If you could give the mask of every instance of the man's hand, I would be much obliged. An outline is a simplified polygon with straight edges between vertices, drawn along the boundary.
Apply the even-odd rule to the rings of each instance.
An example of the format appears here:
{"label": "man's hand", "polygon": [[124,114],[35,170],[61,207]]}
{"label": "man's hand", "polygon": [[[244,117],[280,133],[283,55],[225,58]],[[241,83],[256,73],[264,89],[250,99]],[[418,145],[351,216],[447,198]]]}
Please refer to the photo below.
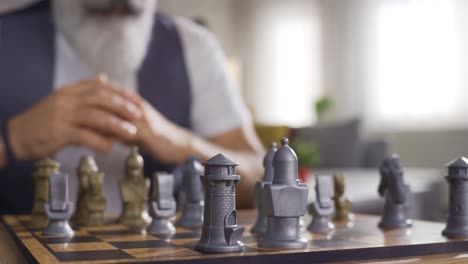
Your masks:
{"label": "man's hand", "polygon": [[178,164],[182,164],[189,155],[196,155],[204,161],[221,152],[231,159],[239,163],[238,172],[242,177],[238,191],[243,194],[238,197],[238,204],[239,208],[248,208],[252,206],[253,196],[253,189],[262,174],[262,162],[264,150],[260,142],[255,133],[252,125],[248,123],[216,136],[212,138],[206,139],[200,138],[189,131],[176,125],[168,120],[148,103],[144,99],[138,98],[142,102],[140,106],[144,117],[138,120],[135,124],[138,129],[138,139],[140,147],[160,161]]}
{"label": "man's hand", "polygon": [[83,81],[77,84],[67,85],[59,89],[25,112],[13,117],[8,123],[8,129],[14,154],[18,160],[24,160],[41,158],[55,153],[67,145],[82,145],[99,152],[106,152],[110,151],[115,141],[134,141],[138,129],[132,124],[142,116],[136,97],[115,87],[103,75],[93,80]]}
{"label": "man's hand", "polygon": [[155,158],[162,162],[175,163],[180,163],[184,161],[186,157],[192,154],[190,146],[191,133],[169,121],[164,116],[145,100],[141,98],[139,98],[141,110],[143,114],[143,118],[139,119],[135,124],[138,131],[138,137],[140,148],[150,153]]}

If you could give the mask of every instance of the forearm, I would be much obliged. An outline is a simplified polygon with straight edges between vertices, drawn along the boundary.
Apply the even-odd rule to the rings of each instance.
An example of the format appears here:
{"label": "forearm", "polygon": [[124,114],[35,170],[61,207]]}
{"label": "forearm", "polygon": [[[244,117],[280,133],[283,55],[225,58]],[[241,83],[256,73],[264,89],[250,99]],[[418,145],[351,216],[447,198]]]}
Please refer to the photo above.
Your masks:
{"label": "forearm", "polygon": [[241,176],[241,180],[237,189],[238,193],[243,195],[238,195],[238,203],[239,207],[252,207],[253,203],[253,194],[255,183],[261,178],[262,172],[262,162],[264,150],[254,134],[253,129],[241,128],[235,129],[220,136],[208,139],[204,139],[183,128],[172,126],[170,130],[169,137],[156,137],[152,136],[152,140],[148,140],[149,144],[146,147],[155,159],[163,160],[163,161],[182,165],[187,157],[191,155],[197,155],[203,162],[220,153],[239,164],[237,168],[237,173]]}

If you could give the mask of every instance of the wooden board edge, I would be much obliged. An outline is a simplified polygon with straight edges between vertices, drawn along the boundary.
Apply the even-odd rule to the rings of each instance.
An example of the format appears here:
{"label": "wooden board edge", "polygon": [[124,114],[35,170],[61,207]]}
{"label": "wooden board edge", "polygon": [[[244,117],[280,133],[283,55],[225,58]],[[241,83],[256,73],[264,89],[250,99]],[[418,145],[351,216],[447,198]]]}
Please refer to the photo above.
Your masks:
{"label": "wooden board edge", "polygon": [[16,234],[16,232],[6,223],[4,218],[7,216],[2,216],[1,219],[0,224],[4,227],[8,234],[15,242],[24,258],[30,263],[39,264],[39,263],[26,246]]}

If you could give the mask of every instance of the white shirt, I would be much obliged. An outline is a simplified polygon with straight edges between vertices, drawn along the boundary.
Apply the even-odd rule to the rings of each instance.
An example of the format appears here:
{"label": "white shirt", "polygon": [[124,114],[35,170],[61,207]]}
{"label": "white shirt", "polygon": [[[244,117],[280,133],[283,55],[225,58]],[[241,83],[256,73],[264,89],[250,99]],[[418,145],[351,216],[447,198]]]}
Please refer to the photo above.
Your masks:
{"label": "white shirt", "polygon": [[[190,121],[193,132],[200,137],[207,138],[221,134],[251,121],[250,115],[228,73],[223,52],[212,34],[187,19],[175,18],[176,23],[182,43],[191,87]],[[107,212],[119,212],[121,208],[121,202],[118,181],[124,174],[124,164],[130,148],[120,145],[115,145],[110,155],[98,155],[85,148],[79,147],[68,147],[57,154],[55,158],[61,165],[61,171],[69,174],[72,198],[76,198],[78,181],[75,171],[79,163],[80,158],[84,155],[94,155],[99,168],[105,175],[104,194],[108,201],[108,207]],[[89,70],[79,59],[72,48],[64,37],[59,32],[56,36],[56,46],[54,78],[54,86],[56,90],[66,84],[75,83],[81,80],[94,77],[96,73]],[[120,85],[138,90],[136,75]]]}

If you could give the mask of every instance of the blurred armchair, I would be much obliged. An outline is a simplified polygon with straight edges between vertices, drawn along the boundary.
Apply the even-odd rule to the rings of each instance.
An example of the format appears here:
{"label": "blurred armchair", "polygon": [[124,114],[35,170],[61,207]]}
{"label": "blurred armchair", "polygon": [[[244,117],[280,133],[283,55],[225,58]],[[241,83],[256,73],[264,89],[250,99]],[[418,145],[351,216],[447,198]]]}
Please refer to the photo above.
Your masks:
{"label": "blurred armchair", "polygon": [[313,143],[317,145],[319,153],[320,161],[318,168],[377,168],[381,162],[389,153],[389,144],[383,140],[373,140],[371,141],[363,140],[360,130],[361,121],[358,118],[353,120],[337,123],[313,126],[295,129],[291,129],[290,133],[290,137],[295,140],[307,143]]}

